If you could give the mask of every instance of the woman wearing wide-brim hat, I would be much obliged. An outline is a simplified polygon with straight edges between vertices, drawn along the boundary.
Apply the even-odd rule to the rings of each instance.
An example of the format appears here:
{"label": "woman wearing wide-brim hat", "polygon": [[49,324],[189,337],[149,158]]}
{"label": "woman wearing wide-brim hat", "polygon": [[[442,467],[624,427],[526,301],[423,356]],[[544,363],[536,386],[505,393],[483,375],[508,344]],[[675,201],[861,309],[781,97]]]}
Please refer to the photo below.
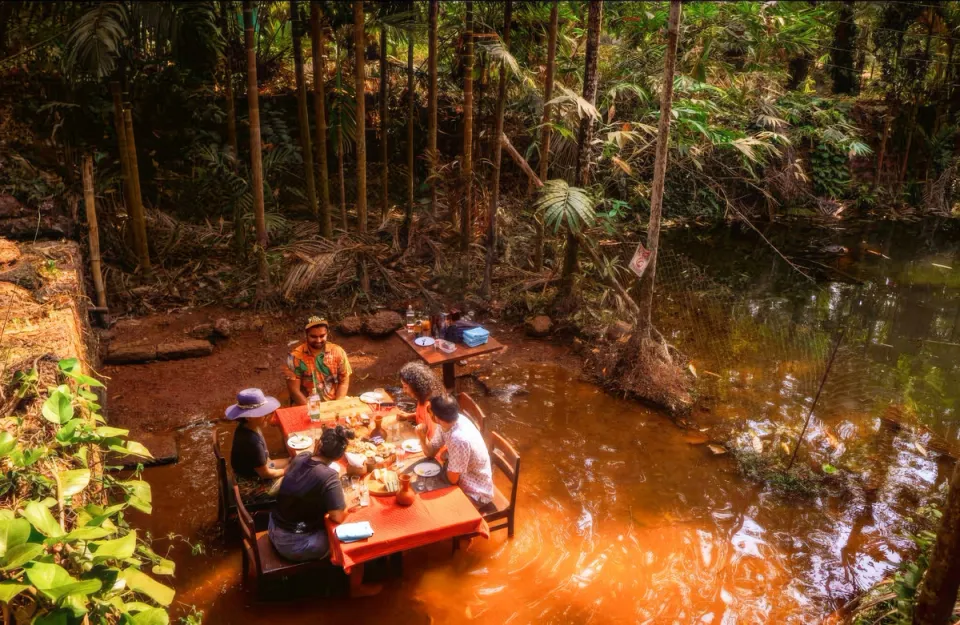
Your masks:
{"label": "woman wearing wide-brim hat", "polygon": [[277,399],[265,395],[261,389],[251,388],[240,391],[237,395],[237,402],[226,409],[225,414],[226,419],[239,422],[234,433],[230,461],[242,497],[245,503],[255,503],[272,499],[286,470],[288,459],[270,459],[266,442],[261,430],[268,416],[272,415],[281,404]]}

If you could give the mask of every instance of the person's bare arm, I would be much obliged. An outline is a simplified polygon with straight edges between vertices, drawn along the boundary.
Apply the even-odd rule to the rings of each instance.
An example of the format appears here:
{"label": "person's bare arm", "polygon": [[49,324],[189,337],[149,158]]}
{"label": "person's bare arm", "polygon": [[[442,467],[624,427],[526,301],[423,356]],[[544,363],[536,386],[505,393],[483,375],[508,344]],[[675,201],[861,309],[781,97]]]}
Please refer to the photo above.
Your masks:
{"label": "person's bare arm", "polygon": [[293,405],[307,405],[307,399],[303,394],[301,388],[300,380],[293,380],[287,379],[287,386]]}
{"label": "person's bare arm", "polygon": [[435,448],[431,445],[426,436],[427,428],[426,424],[418,424],[416,427],[416,432],[420,441],[421,447],[426,457],[433,458],[439,449],[439,447]]}
{"label": "person's bare arm", "polygon": [[285,473],[285,467],[281,468],[277,468],[271,467],[269,462],[266,464],[255,468],[256,473],[262,478],[266,479],[282,477]]}
{"label": "person's bare arm", "polygon": [[338,385],[336,395],[336,399],[341,399],[347,396],[349,388],[350,374],[345,374],[341,376],[341,380]]}
{"label": "person's bare arm", "polygon": [[345,521],[348,515],[348,510],[344,509],[339,510],[329,511],[328,514],[329,518],[335,523],[339,524]]}

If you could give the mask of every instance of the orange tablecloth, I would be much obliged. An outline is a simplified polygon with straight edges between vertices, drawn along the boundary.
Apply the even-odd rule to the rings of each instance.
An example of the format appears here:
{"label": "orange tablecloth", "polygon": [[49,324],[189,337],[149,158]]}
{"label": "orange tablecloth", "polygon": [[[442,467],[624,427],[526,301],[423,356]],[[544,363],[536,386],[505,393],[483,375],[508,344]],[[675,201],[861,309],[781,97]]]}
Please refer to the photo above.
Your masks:
{"label": "orange tablecloth", "polygon": [[327,519],[327,527],[331,548],[331,562],[341,566],[349,573],[353,566],[377,558],[465,535],[478,533],[484,537],[489,537],[489,529],[482,517],[464,493],[457,486],[418,495],[411,507],[403,507],[396,505],[394,497],[370,497],[370,506],[354,509],[348,516],[346,522],[369,521],[375,533],[370,538],[350,543],[341,543],[334,532],[336,525]]}
{"label": "orange tablecloth", "polygon": [[[337,539],[332,521],[326,521],[331,547],[331,560],[349,572],[353,566],[373,559],[460,536],[477,533],[489,538],[489,527],[464,493],[457,486],[418,495],[414,503],[408,507],[397,506],[394,497],[370,497],[370,506],[352,509],[345,522],[369,521],[375,533],[368,539],[344,544]],[[319,427],[308,418],[305,405],[277,409],[276,415],[285,439],[295,432],[308,432]]]}

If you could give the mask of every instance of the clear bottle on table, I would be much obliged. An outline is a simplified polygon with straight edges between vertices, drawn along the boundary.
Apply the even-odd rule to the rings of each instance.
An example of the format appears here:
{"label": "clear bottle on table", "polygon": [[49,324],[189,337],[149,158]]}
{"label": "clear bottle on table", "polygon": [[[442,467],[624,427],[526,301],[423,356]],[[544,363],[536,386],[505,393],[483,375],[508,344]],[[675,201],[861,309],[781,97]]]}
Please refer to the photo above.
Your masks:
{"label": "clear bottle on table", "polygon": [[311,422],[316,422],[321,420],[321,409],[322,403],[320,397],[315,390],[308,398],[307,403],[307,413]]}
{"label": "clear bottle on table", "polygon": [[408,306],[406,313],[406,329],[409,334],[413,334],[415,321],[415,314],[413,309],[412,304]]}

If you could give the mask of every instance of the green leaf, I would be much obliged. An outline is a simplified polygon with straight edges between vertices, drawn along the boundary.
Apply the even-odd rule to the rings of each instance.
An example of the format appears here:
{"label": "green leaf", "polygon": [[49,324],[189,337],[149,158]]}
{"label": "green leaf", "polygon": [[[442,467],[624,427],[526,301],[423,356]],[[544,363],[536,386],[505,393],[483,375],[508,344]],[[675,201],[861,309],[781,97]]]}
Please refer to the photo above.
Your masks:
{"label": "green leaf", "polygon": [[122,559],[131,557],[134,553],[136,548],[136,531],[131,531],[127,534],[119,538],[112,540],[91,543],[90,548],[93,553],[95,562],[107,559]]}
{"label": "green leaf", "polygon": [[79,359],[75,358],[68,358],[66,359],[61,359],[58,363],[58,367],[62,373],[72,373],[80,371],[80,363]]}
{"label": "green leaf", "polygon": [[80,527],[68,533],[59,540],[65,542],[97,540],[111,535],[113,532],[107,529],[100,527]]}
{"label": "green leaf", "polygon": [[72,404],[72,399],[69,389],[65,385],[61,385],[58,389],[52,392],[44,403],[42,409],[42,415],[49,421],[56,424],[64,424],[73,418],[74,412]]}
{"label": "green leaf", "polygon": [[133,480],[121,483],[127,491],[127,503],[137,509],[148,514],[152,512],[152,491],[149,483],[141,480]]}
{"label": "green leaf", "polygon": [[16,440],[8,431],[0,432],[0,458],[7,456],[10,452],[14,450],[16,446]]}
{"label": "green leaf", "polygon": [[162,608],[149,608],[129,617],[128,622],[137,625],[169,625],[169,617],[167,611]]}
{"label": "green leaf", "polygon": [[55,436],[56,440],[62,444],[70,444],[77,441],[75,435],[77,430],[82,424],[82,420],[77,418],[69,420],[67,423],[61,425]]}
{"label": "green leaf", "polygon": [[55,611],[39,615],[32,621],[31,625],[68,625],[71,612],[65,609],[59,609]]}
{"label": "green leaf", "polygon": [[157,575],[175,575],[175,562],[161,557],[159,558],[159,562],[152,567],[152,572]]}
{"label": "green leaf", "polygon": [[29,587],[28,585],[20,584],[10,581],[6,581],[4,582],[0,582],[0,602],[8,603],[21,592]]}
{"label": "green leaf", "polygon": [[123,455],[132,455],[147,458],[153,458],[153,456],[145,446],[135,441],[126,441],[124,446],[113,444],[108,447],[110,450]]}
{"label": "green leaf", "polygon": [[175,595],[175,591],[171,588],[160,583],[154,580],[147,575],[134,568],[128,568],[121,572],[120,578],[126,581],[128,587],[132,590],[144,594],[163,606],[169,606]]}
{"label": "green leaf", "polygon": [[107,426],[102,426],[95,429],[94,433],[103,438],[120,437],[126,436],[129,434],[129,430]]}
{"label": "green leaf", "polygon": [[102,586],[102,582],[98,579],[87,579],[51,588],[44,591],[47,594],[54,600],[58,600],[64,597],[71,595],[87,596],[100,590]]}
{"label": "green leaf", "polygon": [[45,591],[55,588],[69,585],[78,582],[65,569],[56,564],[35,562],[31,567],[26,570],[27,577],[30,581],[38,590]]}
{"label": "green leaf", "polygon": [[62,536],[64,532],[48,508],[35,501],[29,501],[21,513],[42,535],[50,537]]}
{"label": "green leaf", "polygon": [[91,473],[89,469],[77,469],[75,470],[64,471],[57,474],[58,480],[60,487],[60,495],[63,501],[81,492],[86,488],[90,481]]}
{"label": "green leaf", "polygon": [[581,188],[569,186],[566,181],[559,179],[546,181],[535,204],[535,210],[544,212],[544,219],[546,224],[553,227],[555,232],[559,229],[561,225],[566,225],[572,232],[577,233],[584,227],[592,226],[595,220],[594,203],[588,192]]}
{"label": "green leaf", "polygon": [[829,464],[823,464],[822,469],[827,475],[834,474],[839,470],[837,468]]}
{"label": "green leaf", "polygon": [[4,557],[8,549],[27,542],[31,532],[31,527],[29,522],[23,519],[5,519],[0,521],[0,557]]}
{"label": "green leaf", "polygon": [[106,387],[103,383],[96,379],[81,373],[64,373],[82,385],[87,385],[93,387]]}
{"label": "green leaf", "polygon": [[0,562],[0,569],[7,571],[22,567],[27,563],[33,560],[44,552],[44,545],[37,543],[25,543],[10,548],[7,552],[5,556]]}
{"label": "green leaf", "polygon": [[47,449],[40,447],[42,448],[24,449],[25,450],[16,449],[11,452],[10,456],[16,466],[22,468],[26,468],[35,463],[47,453]]}

